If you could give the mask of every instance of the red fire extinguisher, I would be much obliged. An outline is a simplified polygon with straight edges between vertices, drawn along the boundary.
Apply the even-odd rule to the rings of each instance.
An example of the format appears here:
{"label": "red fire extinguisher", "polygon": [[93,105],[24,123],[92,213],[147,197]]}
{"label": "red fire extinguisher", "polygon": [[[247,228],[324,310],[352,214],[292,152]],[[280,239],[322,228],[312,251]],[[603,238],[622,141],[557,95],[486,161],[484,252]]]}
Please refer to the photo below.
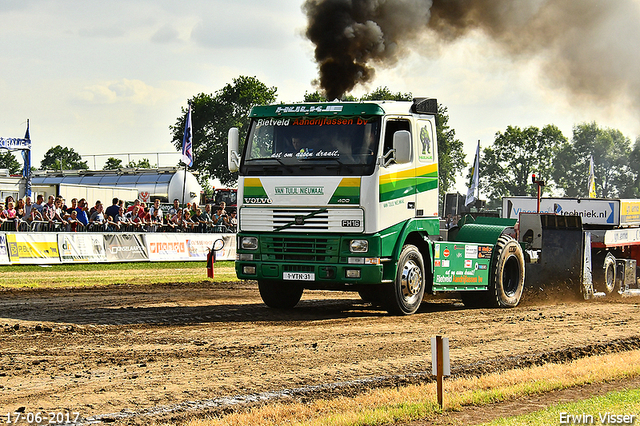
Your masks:
{"label": "red fire extinguisher", "polygon": [[213,279],[214,277],[214,270],[215,256],[215,252],[222,250],[224,246],[224,239],[217,239],[209,250],[207,257],[207,277]]}

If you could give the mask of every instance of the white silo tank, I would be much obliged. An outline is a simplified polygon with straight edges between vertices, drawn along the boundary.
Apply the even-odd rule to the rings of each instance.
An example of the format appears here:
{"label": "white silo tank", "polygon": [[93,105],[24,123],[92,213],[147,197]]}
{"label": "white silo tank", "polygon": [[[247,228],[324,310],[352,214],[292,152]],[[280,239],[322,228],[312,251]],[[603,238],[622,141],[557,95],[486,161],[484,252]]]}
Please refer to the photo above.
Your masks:
{"label": "white silo tank", "polygon": [[193,174],[187,171],[185,180],[185,170],[177,170],[175,173],[169,183],[168,192],[168,201],[171,203],[174,199],[178,199],[181,204],[191,203],[200,201],[200,195],[202,188]]}

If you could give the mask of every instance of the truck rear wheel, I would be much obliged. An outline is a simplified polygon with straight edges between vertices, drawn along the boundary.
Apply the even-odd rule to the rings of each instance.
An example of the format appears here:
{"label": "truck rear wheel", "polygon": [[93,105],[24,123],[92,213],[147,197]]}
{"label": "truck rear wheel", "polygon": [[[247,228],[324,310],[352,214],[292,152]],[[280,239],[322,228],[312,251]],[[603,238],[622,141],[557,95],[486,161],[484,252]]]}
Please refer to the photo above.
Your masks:
{"label": "truck rear wheel", "polygon": [[300,284],[265,280],[259,280],[258,285],[260,294],[263,301],[269,307],[277,309],[292,309],[300,300],[303,292],[303,288]]}
{"label": "truck rear wheel", "polygon": [[602,262],[602,266],[601,270],[597,265],[594,271],[594,284],[596,292],[604,292],[607,296],[616,293],[616,264],[615,257],[610,253],[608,253]]}
{"label": "truck rear wheel", "polygon": [[520,303],[524,288],[525,268],[523,251],[519,243],[510,236],[503,235],[498,239],[494,248],[494,255],[492,265],[491,283],[489,289],[489,302],[490,306],[508,308],[516,307]]}
{"label": "truck rear wheel", "polygon": [[384,306],[389,313],[396,315],[409,315],[415,313],[419,308],[423,298],[425,289],[425,279],[424,264],[422,255],[416,246],[408,244],[403,247],[399,259],[395,281],[393,284],[385,286],[383,290],[384,296]]}

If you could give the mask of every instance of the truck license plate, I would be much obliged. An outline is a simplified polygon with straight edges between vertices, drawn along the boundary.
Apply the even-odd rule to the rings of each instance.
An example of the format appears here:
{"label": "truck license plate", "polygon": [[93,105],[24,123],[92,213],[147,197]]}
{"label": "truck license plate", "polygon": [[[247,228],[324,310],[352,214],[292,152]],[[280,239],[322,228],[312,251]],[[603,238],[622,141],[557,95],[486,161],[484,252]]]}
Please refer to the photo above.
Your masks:
{"label": "truck license plate", "polygon": [[289,272],[283,272],[283,280],[309,281],[314,281],[315,279],[315,274],[313,273],[309,273]]}

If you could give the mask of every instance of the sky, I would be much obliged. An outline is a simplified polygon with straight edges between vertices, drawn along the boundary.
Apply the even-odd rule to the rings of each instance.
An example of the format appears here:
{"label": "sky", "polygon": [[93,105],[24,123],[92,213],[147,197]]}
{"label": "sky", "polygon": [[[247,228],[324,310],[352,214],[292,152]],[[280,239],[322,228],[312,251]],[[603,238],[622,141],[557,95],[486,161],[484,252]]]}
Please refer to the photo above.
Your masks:
{"label": "sky", "polygon": [[[253,0],[185,0],[178,2],[167,0],[86,1],[56,0],[3,0],[0,4],[0,100],[0,138],[22,138],[29,118],[32,147],[32,164],[37,167],[48,149],[57,145],[75,149],[92,168],[101,169],[109,155],[125,161],[149,158],[151,163],[169,167],[178,163],[179,154],[156,154],[175,151],[168,126],[175,124],[188,99],[199,93],[214,93],[239,75],[254,76],[267,85],[277,87],[277,102],[301,101],[305,93],[317,90],[312,81],[318,77],[313,44],[304,37],[306,18],[301,8],[302,0],[280,0],[273,2]],[[393,91],[435,98],[448,108],[449,124],[464,145],[468,163],[472,163],[478,139],[483,147],[489,146],[497,133],[510,125],[519,127],[557,125],[569,139],[574,125],[595,120],[600,126],[620,129],[633,143],[640,134],[640,114],[633,102],[624,96],[603,103],[579,96],[546,77],[549,70],[538,55],[508,56],[501,47],[479,31],[472,31],[443,47],[414,44],[389,68],[376,68],[375,77],[365,86],[357,86],[351,94],[358,96],[385,85]],[[461,192],[467,192],[462,177],[456,187]]]}

